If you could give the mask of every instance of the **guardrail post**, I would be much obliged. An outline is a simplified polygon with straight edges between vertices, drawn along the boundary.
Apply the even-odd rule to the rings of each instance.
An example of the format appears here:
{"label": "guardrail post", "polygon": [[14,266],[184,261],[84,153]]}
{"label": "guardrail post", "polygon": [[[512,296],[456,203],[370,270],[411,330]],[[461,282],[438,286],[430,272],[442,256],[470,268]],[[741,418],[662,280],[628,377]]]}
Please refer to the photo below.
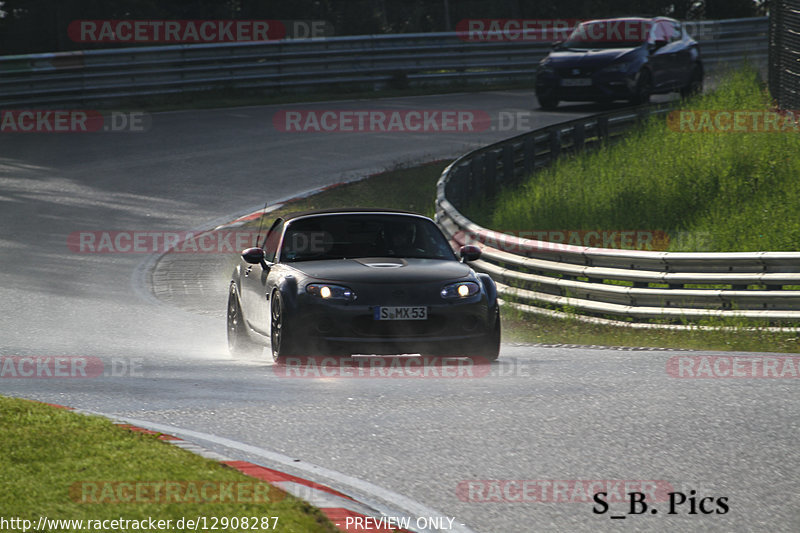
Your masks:
{"label": "guardrail post", "polygon": [[508,183],[514,182],[515,177],[514,150],[514,145],[508,144],[503,147],[503,180]]}
{"label": "guardrail post", "polygon": [[603,141],[607,141],[609,137],[608,122],[608,116],[601,116],[603,117],[598,117],[597,122],[597,134],[599,138]]}
{"label": "guardrail post", "polygon": [[489,196],[493,196],[496,190],[498,156],[496,152],[490,152],[485,154],[484,163],[485,170],[483,184],[483,192]]}
{"label": "guardrail post", "polygon": [[475,177],[471,169],[467,175],[462,187],[459,188],[459,207],[462,208],[466,205],[470,196],[470,192],[473,187],[473,184]]}
{"label": "guardrail post", "polygon": [[561,149],[561,131],[558,129],[554,129],[549,131],[550,149],[550,157],[551,161],[556,159],[560,155]]}
{"label": "guardrail post", "polygon": [[527,135],[523,142],[523,168],[525,177],[532,175],[535,169],[536,160],[535,135]]}
{"label": "guardrail post", "polygon": [[573,126],[573,150],[580,150],[584,148],[585,138],[585,123],[581,122]]}
{"label": "guardrail post", "polygon": [[467,204],[467,203],[472,196],[473,191],[482,189],[482,185],[485,179],[484,176],[485,168],[485,154],[480,154],[471,161],[469,174],[470,178],[468,187],[462,187],[461,194],[462,207]]}

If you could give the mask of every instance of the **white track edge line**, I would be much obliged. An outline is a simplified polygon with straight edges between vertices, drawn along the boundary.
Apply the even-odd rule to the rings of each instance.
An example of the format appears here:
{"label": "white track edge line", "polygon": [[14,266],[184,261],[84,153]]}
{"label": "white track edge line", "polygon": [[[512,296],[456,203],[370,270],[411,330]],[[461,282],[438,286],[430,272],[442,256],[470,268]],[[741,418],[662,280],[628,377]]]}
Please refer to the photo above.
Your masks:
{"label": "white track edge line", "polygon": [[[93,411],[79,410],[79,412],[101,416],[178,437],[185,436],[194,439],[208,442],[261,457],[277,464],[301,471],[317,478],[321,477],[336,482],[340,485],[354,489],[360,494],[356,499],[388,516],[398,516],[409,513],[415,517],[444,517],[448,516],[407,497],[361,479],[324,467],[303,461],[299,462],[285,455],[227,438],[159,423]],[[457,533],[476,533],[456,519],[452,528],[446,531]],[[371,495],[391,505],[404,509],[406,513],[398,513],[397,509],[371,499],[367,495]],[[418,529],[419,533],[443,531],[439,529]]]}

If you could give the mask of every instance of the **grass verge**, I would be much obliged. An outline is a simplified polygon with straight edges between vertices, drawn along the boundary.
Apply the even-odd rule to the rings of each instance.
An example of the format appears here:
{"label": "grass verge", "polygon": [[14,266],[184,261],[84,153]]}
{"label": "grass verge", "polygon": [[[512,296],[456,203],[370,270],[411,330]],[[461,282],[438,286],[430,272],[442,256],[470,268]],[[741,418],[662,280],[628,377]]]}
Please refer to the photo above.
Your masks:
{"label": "grass verge", "polygon": [[[662,118],[653,118],[613,146],[564,158],[529,178],[520,185],[503,190],[490,202],[484,201],[466,210],[465,214],[480,225],[509,231],[580,230],[624,231],[629,230],[663,231],[672,236],[668,250],[714,252],[743,251],[796,251],[800,242],[800,157],[800,135],[796,128],[781,132],[727,132],[705,128],[698,113],[691,122],[672,122],[672,127]],[[726,74],[716,90],[684,102],[679,111],[770,111],[772,102],[768,92],[758,79],[755,69],[745,68]]]}
{"label": "grass verge", "polygon": [[[360,181],[344,184],[301,199],[295,200],[268,214],[263,227],[269,227],[269,222],[280,216],[290,212],[341,207],[366,207],[409,210],[432,218],[435,211],[436,183],[449,162],[445,161],[437,161],[414,167],[397,169],[377,174]],[[250,222],[249,226],[256,227],[260,222]]]}
{"label": "grass verge", "polygon": [[[728,326],[733,331],[692,330],[688,331],[648,330],[585,323],[577,320],[564,320],[543,316],[523,314],[508,307],[503,307],[503,339],[509,342],[584,344],[597,344],[610,346],[663,347],[679,349],[800,352],[800,333],[770,331],[766,329],[747,329],[745,324],[726,321],[701,323],[708,326]],[[274,218],[293,211],[354,206],[391,208],[409,210],[430,216],[434,214],[435,185],[448,162],[435,162],[420,166],[384,172],[361,181],[336,187],[290,203],[267,215],[263,226],[267,228]],[[260,223],[257,219],[249,224],[253,229]]]}
{"label": "grass verge", "polygon": [[769,352],[800,353],[800,333],[771,331],[765,328],[749,328],[722,322],[703,324],[709,326],[720,326],[732,329],[718,330],[690,329],[686,330],[638,329],[582,322],[575,317],[564,319],[552,317],[526,314],[504,306],[503,311],[503,342],[592,345],[628,347],[642,347],[724,351]]}
{"label": "grass verge", "polygon": [[[50,519],[84,520],[83,528],[63,524],[42,529],[52,531],[87,531],[86,520],[172,520],[170,531],[193,529],[176,527],[179,519],[250,517],[251,528],[253,517],[278,517],[278,530],[297,532],[331,532],[339,531],[317,509],[276,489],[227,467],[160,441],[157,436],[127,431],[100,417],[86,416],[32,401],[0,396],[0,469],[3,473],[0,506],[2,518],[32,519],[35,528],[41,515]],[[238,528],[220,527],[219,531],[246,531],[240,520]],[[105,527],[106,530],[152,529],[150,527],[134,528],[130,527]],[[138,483],[139,492],[127,488],[124,482]],[[170,482],[173,492],[158,482]],[[113,503],[129,497],[134,501]]]}

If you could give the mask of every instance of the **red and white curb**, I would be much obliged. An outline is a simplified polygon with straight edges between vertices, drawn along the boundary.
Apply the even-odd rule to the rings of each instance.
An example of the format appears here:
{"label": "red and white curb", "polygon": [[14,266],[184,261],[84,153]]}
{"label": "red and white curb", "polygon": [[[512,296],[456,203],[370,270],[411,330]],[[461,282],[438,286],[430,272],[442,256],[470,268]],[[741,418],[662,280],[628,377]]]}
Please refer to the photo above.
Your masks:
{"label": "red and white curb", "polygon": [[[382,512],[372,505],[358,500],[344,493],[322,484],[255,463],[234,459],[189,441],[164,432],[168,427],[155,423],[145,422],[140,425],[135,421],[119,419],[112,415],[68,407],[44,402],[48,405],[82,414],[96,415],[111,419],[113,423],[128,430],[155,435],[161,440],[235,469],[246,475],[266,482],[318,508],[339,530],[354,533],[400,533],[450,531],[457,533],[473,533],[463,524],[459,523],[453,518],[445,518],[435,511],[403,497],[363,482],[363,488],[379,489],[383,494],[378,496],[388,500],[395,499],[395,503],[413,512]],[[426,524],[433,523],[432,517],[443,527],[420,527],[420,519]],[[259,449],[243,444],[239,447],[246,452]],[[216,439],[224,446],[234,442],[223,438]],[[212,436],[187,430],[182,431],[209,438]],[[321,467],[315,468],[322,473],[331,472]],[[273,456],[279,456],[273,452],[266,452]],[[402,522],[406,528],[399,527]]]}
{"label": "red and white curb", "polygon": [[[238,470],[247,475],[267,482],[298,498],[306,501],[319,509],[342,531],[390,532],[395,530],[391,529],[372,527],[379,519],[379,513],[367,506],[360,503],[348,496],[325,486],[304,479],[251,463],[244,461],[224,461],[223,463]],[[364,524],[364,526],[353,527],[354,523]]]}
{"label": "red and white curb", "polygon": [[[380,533],[396,531],[408,531],[370,527],[353,527],[352,523],[367,524],[375,524],[380,518],[380,513],[348,496],[329,487],[298,477],[246,461],[235,460],[176,437],[160,434],[159,438],[166,440],[172,444],[188,451],[219,462],[249,476],[266,482],[318,508],[342,531]],[[121,426],[131,430],[149,433],[156,433],[149,430],[128,424],[117,423]],[[362,519],[348,522],[347,517]],[[367,517],[374,519],[368,521]]]}

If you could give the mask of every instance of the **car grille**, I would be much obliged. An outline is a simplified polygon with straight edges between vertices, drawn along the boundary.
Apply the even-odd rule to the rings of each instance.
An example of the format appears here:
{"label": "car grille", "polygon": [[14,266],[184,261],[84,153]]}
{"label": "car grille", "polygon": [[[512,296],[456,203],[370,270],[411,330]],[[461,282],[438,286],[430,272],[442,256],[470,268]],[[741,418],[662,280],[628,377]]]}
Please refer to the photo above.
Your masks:
{"label": "car grille", "polygon": [[589,77],[593,75],[596,71],[596,69],[590,68],[565,68],[561,69],[557,69],[558,75],[563,78],[578,78]]}
{"label": "car grille", "polygon": [[360,336],[371,337],[389,338],[394,337],[415,337],[434,336],[442,333],[445,329],[447,320],[443,316],[429,316],[427,320],[413,321],[380,321],[376,320],[371,316],[361,316],[353,319],[352,324],[354,332]]}

